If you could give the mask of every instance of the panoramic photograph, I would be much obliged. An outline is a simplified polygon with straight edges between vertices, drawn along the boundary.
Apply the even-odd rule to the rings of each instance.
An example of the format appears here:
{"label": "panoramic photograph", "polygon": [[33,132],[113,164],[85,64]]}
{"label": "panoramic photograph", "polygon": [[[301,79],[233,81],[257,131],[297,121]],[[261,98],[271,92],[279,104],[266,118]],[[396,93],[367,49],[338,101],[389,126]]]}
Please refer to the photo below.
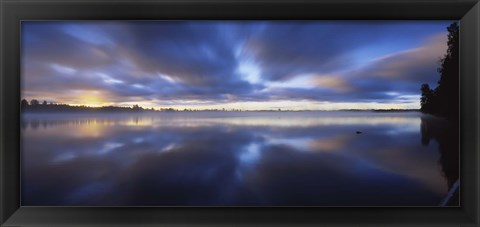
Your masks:
{"label": "panoramic photograph", "polygon": [[459,181],[459,23],[455,21],[23,21],[21,25],[21,98],[18,103],[21,110],[21,206],[245,206],[262,207],[303,206],[380,206],[451,207],[460,205]]}

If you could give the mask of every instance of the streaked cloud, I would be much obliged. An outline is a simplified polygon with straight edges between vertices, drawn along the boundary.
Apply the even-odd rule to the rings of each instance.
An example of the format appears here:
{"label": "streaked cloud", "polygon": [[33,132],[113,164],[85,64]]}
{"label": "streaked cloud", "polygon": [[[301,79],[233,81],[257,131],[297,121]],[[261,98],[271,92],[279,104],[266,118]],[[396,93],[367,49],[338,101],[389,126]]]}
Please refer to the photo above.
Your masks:
{"label": "streaked cloud", "polygon": [[[78,103],[83,97],[71,91],[84,91],[93,95],[102,95],[96,100],[102,100],[104,104],[122,104],[137,102],[152,107],[189,106],[201,108],[210,105],[233,105],[248,102],[263,103],[271,108],[270,102],[304,101],[314,106],[318,103],[357,103],[359,107],[370,104],[379,106],[388,104],[405,108],[418,106],[419,87],[423,83],[435,84],[439,77],[437,72],[438,62],[446,50],[446,28],[449,21],[363,21],[273,22],[203,22],[159,21],[38,22],[22,22],[22,73],[23,87],[22,96],[29,99],[35,98],[64,103]],[[83,104],[91,104],[85,100]]]}

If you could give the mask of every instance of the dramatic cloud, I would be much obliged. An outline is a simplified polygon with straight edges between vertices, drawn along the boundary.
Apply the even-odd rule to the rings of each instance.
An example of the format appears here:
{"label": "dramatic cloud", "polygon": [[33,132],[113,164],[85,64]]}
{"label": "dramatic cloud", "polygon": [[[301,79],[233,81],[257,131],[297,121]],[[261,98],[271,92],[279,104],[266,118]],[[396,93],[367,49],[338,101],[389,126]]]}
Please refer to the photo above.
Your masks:
{"label": "dramatic cloud", "polygon": [[450,22],[444,21],[430,22],[390,22],[386,21],[356,22],[175,22],[160,21],[143,22],[22,22],[22,65],[23,97],[73,104],[102,105],[129,105],[136,103],[148,107],[187,106],[198,108],[227,105],[239,105],[246,109],[265,109],[277,107],[294,108],[288,102],[302,102],[311,109],[317,104],[342,103],[346,105],[371,103],[384,104],[403,108],[418,107],[419,86],[423,83],[435,84],[438,79],[437,69],[439,60],[446,52],[446,28]]}

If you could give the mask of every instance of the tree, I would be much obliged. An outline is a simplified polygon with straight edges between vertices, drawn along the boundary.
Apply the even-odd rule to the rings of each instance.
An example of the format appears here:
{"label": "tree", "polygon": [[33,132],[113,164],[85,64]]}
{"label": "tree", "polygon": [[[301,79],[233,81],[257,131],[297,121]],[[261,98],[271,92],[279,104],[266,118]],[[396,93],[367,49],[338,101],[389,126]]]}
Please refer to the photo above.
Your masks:
{"label": "tree", "polygon": [[456,22],[450,25],[447,29],[449,33],[448,36],[448,46],[447,53],[441,60],[441,65],[438,71],[440,74],[440,79],[438,82],[438,87],[436,88],[438,95],[439,100],[443,103],[439,107],[439,111],[440,115],[444,116],[451,119],[458,119],[459,101],[459,28]]}
{"label": "tree", "polygon": [[135,110],[142,110],[144,109],[137,104],[136,104],[134,105],[133,105],[132,109]]}
{"label": "tree", "polygon": [[422,84],[421,90],[422,94],[420,102],[421,106],[421,111],[423,112],[445,117],[452,120],[458,120],[459,100],[459,30],[458,23],[454,22],[447,28],[448,32],[447,52],[440,61],[440,66],[437,70],[440,75],[440,78],[438,82],[438,86],[433,90],[426,84]]}
{"label": "tree", "polygon": [[33,98],[30,102],[30,105],[35,106],[40,104],[38,100],[34,99]]}
{"label": "tree", "polygon": [[24,110],[27,108],[28,108],[29,105],[27,100],[26,99],[22,99],[21,104],[21,109]]}
{"label": "tree", "polygon": [[47,101],[44,100],[42,104],[43,105],[47,105]]}
{"label": "tree", "polygon": [[420,102],[421,106],[421,111],[424,112],[428,113],[432,112],[433,96],[433,90],[431,89],[430,88],[428,84],[422,84],[421,91],[422,93]]}

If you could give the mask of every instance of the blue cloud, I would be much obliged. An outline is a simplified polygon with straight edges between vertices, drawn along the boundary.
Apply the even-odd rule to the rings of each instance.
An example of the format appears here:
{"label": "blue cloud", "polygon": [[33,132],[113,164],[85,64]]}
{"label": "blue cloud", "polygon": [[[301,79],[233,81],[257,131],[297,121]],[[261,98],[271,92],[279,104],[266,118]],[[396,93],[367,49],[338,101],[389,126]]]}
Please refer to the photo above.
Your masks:
{"label": "blue cloud", "polygon": [[[391,93],[395,92],[401,95],[417,94],[421,83],[435,83],[438,79],[438,61],[444,53],[447,21],[412,21],[394,22],[382,21],[254,22],[184,22],[180,21],[124,22],[32,22],[22,22],[22,75],[24,94],[38,94],[65,93],[72,89],[105,91],[112,102],[119,102],[130,97],[143,97],[149,100],[169,99],[174,100],[202,100],[216,102],[286,100],[309,100],[339,102],[363,102],[367,101],[386,102],[393,100]],[[307,75],[336,75],[348,89],[340,91],[323,87],[287,88],[269,88],[269,84],[277,82],[286,83],[295,78]],[[246,63],[252,67],[240,70]]]}

